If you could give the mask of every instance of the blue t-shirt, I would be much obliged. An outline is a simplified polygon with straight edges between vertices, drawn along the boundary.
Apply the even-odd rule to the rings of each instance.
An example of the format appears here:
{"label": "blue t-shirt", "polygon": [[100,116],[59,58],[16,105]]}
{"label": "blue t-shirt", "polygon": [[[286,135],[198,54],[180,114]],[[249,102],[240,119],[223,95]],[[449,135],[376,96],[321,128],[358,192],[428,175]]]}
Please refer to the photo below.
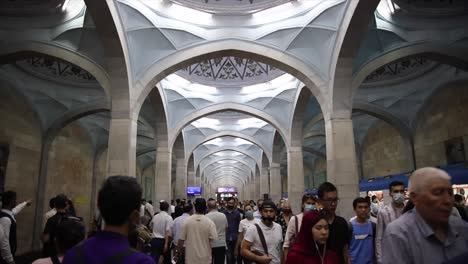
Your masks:
{"label": "blue t-shirt", "polygon": [[[129,248],[128,238],[118,233],[106,231],[100,231],[94,236],[86,240],[83,244],[83,254],[86,264],[103,264],[110,257],[117,254],[125,249]],[[142,253],[134,253],[122,259],[120,263],[151,264],[155,263],[152,258]],[[76,264],[76,246],[68,251],[63,260],[62,264]]]}
{"label": "blue t-shirt", "polygon": [[373,245],[374,238],[372,222],[368,220],[367,224],[359,224],[354,219],[351,223],[353,227],[353,231],[350,246],[350,253],[351,263],[356,264],[372,264],[374,256],[374,243]]}

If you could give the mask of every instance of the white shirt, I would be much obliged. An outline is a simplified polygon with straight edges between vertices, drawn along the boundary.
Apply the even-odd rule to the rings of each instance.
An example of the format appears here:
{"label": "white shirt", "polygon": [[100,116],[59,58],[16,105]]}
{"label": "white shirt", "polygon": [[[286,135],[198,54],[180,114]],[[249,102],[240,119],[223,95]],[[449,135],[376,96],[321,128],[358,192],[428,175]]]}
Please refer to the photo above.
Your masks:
{"label": "white shirt", "polygon": [[[283,245],[283,248],[288,248],[290,247],[291,239],[298,234],[301,226],[303,217],[303,213],[301,213],[297,215],[292,217],[291,218],[288,224]],[[296,222],[295,218],[297,217],[297,228],[296,226]]]}
{"label": "white shirt", "polygon": [[[274,222],[273,223],[272,227],[269,227],[260,222],[259,225],[263,232],[266,242],[269,255],[272,259],[271,264],[281,264],[281,247],[283,239],[282,238],[282,229],[280,225]],[[256,226],[252,224],[248,229],[244,237],[244,239],[252,244],[250,250],[260,252],[265,254]]]}
{"label": "white shirt", "polygon": [[190,215],[187,213],[183,213],[182,215],[174,219],[173,226],[172,230],[173,244],[177,246],[177,244],[180,238],[181,232],[182,227],[185,221]]}
{"label": "white shirt", "polygon": [[174,205],[170,205],[170,212],[168,213],[173,214],[175,213],[175,206]]}
{"label": "white shirt", "polygon": [[207,217],[199,214],[195,214],[187,218],[184,223],[182,230],[180,239],[186,241],[185,255],[186,253],[185,263],[196,264],[212,264],[212,251],[210,241],[217,239],[216,227],[213,221]]}
{"label": "white shirt", "polygon": [[[376,218],[372,216],[370,216],[369,219],[370,221],[376,224],[377,224],[377,218]],[[355,216],[351,218],[350,217],[349,222],[351,222],[356,219],[357,219],[357,216]]]}
{"label": "white shirt", "polygon": [[226,245],[226,229],[228,225],[227,218],[225,214],[221,213],[216,210],[211,210],[206,216],[214,222],[216,227],[218,238],[219,239],[213,240],[211,242],[211,247],[214,248],[221,247],[225,247]]}
{"label": "white shirt", "polygon": [[165,238],[165,237],[167,233],[170,237],[172,234],[172,230],[173,222],[174,222],[171,216],[169,216],[167,212],[163,211],[160,212],[160,213],[154,216],[151,222],[152,230],[153,230],[153,234],[155,238]]}
{"label": "white shirt", "polygon": [[256,223],[259,223],[260,221],[259,219],[255,218],[251,219],[253,220],[249,220],[246,218],[242,220],[241,220],[239,224],[239,228],[238,232],[243,234],[244,236],[248,228]]}
{"label": "white shirt", "polygon": [[[2,217],[4,218],[0,218],[0,224],[3,234],[1,237],[0,245],[0,249],[1,257],[8,263],[13,262],[14,260],[12,255],[11,248],[9,243],[10,229],[12,223],[11,222],[10,218],[6,217]],[[9,210],[3,209],[2,208],[2,212],[4,212],[10,215],[15,222],[16,220],[14,216],[14,212]]]}

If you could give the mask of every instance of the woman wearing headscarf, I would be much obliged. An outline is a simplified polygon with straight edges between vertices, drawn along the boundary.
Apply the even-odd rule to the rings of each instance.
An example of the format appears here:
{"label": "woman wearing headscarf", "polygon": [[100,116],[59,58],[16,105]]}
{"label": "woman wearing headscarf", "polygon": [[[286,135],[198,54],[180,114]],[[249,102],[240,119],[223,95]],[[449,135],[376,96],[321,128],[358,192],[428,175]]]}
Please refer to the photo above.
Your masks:
{"label": "woman wearing headscarf", "polygon": [[338,264],[339,260],[337,254],[332,250],[327,248],[327,242],[329,234],[328,223],[325,218],[325,215],[319,211],[315,210],[304,214],[300,231],[294,244],[290,250],[285,264],[295,264],[299,263],[304,264]]}

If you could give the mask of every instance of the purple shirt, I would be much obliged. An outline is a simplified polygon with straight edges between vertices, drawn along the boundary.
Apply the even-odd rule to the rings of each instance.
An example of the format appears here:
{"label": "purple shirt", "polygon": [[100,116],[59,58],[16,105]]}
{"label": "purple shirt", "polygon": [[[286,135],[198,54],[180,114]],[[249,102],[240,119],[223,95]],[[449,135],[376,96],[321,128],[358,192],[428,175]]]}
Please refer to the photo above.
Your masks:
{"label": "purple shirt", "polygon": [[230,212],[226,210],[224,213],[226,216],[228,224],[228,228],[226,234],[226,241],[237,241],[239,225],[241,219],[239,211],[238,211],[236,207],[232,212]]}
{"label": "purple shirt", "polygon": [[[129,245],[128,238],[118,233],[106,231],[100,231],[95,236],[88,239],[83,243],[83,253],[86,264],[100,264],[105,263],[106,259],[130,247]],[[151,264],[155,263],[152,258],[142,253],[134,253],[123,259],[120,263]],[[76,263],[76,246],[68,251],[63,260],[62,264],[72,264]]]}

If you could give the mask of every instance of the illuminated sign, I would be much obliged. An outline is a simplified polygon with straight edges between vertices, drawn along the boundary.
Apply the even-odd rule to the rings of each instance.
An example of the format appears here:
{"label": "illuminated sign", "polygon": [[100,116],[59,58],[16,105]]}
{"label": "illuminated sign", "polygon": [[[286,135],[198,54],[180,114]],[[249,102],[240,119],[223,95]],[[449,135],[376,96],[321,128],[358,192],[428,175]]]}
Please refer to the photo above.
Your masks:
{"label": "illuminated sign", "polygon": [[237,193],[236,187],[219,187],[218,189],[218,193]]}

